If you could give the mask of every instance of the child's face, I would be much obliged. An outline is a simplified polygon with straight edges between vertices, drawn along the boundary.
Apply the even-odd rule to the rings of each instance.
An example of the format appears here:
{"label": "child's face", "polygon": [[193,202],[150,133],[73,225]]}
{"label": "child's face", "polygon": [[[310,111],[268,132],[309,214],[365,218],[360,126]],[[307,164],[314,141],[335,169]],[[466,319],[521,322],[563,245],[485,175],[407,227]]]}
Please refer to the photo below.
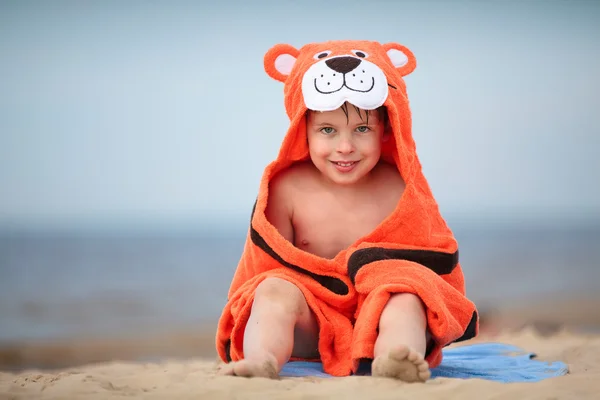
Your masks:
{"label": "child's face", "polygon": [[367,118],[366,110],[360,110],[347,103],[343,106],[334,111],[320,112],[309,112],[307,123],[307,137],[310,156],[314,164],[325,177],[337,184],[346,185],[357,183],[370,172],[380,159],[382,142],[384,140],[385,124],[382,120],[378,111],[370,111]]}

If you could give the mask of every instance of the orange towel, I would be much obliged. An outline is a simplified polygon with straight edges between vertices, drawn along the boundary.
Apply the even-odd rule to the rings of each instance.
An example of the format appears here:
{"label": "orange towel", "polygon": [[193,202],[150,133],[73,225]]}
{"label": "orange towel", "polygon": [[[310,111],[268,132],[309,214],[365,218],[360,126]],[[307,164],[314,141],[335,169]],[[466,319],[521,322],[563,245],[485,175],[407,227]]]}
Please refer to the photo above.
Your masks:
{"label": "orange towel", "polygon": [[[337,376],[345,376],[355,372],[360,359],[372,359],[380,314],[391,294],[405,292],[417,294],[424,303],[433,344],[427,349],[426,358],[432,368],[441,363],[441,349],[451,343],[472,338],[478,333],[478,317],[476,307],[465,295],[463,272],[458,261],[458,246],[453,234],[442,217],[421,168],[411,130],[411,117],[404,77],[416,68],[416,59],[406,47],[394,43],[382,44],[370,41],[333,41],[306,45],[299,49],[286,44],[275,45],[264,56],[265,70],[273,78],[284,83],[285,108],[290,120],[290,125],[276,159],[266,167],[260,183],[259,192],[252,214],[247,240],[230,288],[227,302],[219,322],[216,340],[218,355],[225,361],[242,359],[244,329],[250,313],[255,287],[267,277],[279,277],[298,285],[320,324],[319,352],[325,372]],[[265,214],[270,180],[281,170],[309,157],[305,129],[305,115],[308,109],[326,111],[340,107],[345,101],[364,109],[375,109],[382,105],[387,108],[392,134],[382,149],[382,157],[397,166],[406,184],[406,188],[395,210],[377,228],[331,259],[325,259],[299,249],[280,235],[276,228],[267,221]],[[325,90],[323,79],[328,79],[331,90]]]}

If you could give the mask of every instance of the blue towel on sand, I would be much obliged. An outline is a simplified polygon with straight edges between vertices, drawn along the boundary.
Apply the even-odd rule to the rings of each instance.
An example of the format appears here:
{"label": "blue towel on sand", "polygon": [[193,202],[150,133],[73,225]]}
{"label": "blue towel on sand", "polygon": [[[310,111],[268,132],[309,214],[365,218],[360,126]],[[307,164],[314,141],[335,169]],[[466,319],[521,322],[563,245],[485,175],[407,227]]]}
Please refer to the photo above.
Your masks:
{"label": "blue towel on sand", "polygon": [[[568,374],[568,366],[562,362],[555,362],[549,363],[537,360],[534,353],[527,352],[520,348],[511,345],[498,343],[483,343],[458,347],[444,350],[442,364],[432,370],[432,379],[440,377],[465,379],[476,378],[506,383],[515,382],[534,382],[553,377],[564,375]],[[296,377],[309,376],[326,378],[332,376],[324,372],[321,363],[315,362],[294,361],[286,363],[279,376],[286,377]],[[356,375],[370,375],[370,365],[362,365]]]}

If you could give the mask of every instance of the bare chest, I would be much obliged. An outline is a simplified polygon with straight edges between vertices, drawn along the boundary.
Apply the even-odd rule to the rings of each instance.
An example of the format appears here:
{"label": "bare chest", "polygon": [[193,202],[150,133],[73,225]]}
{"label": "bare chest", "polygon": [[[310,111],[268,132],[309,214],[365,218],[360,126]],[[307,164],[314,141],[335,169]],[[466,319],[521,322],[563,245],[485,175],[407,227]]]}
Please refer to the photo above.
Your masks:
{"label": "bare chest", "polygon": [[373,231],[395,209],[397,202],[392,199],[376,202],[368,198],[358,199],[352,202],[340,202],[326,196],[315,198],[304,198],[300,200],[295,208],[293,221],[295,246],[303,250],[324,258],[332,259],[341,251],[347,248],[357,240]]}

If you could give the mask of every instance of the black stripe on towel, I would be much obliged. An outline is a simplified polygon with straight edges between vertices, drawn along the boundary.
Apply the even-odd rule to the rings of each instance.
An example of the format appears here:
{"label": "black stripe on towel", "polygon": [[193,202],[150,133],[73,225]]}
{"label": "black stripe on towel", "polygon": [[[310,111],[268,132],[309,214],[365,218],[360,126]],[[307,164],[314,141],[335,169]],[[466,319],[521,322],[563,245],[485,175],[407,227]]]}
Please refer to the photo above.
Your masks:
{"label": "black stripe on towel", "polygon": [[225,347],[226,359],[228,363],[232,361],[231,354],[231,340],[228,340],[225,345]]}
{"label": "black stripe on towel", "polygon": [[372,248],[361,249],[354,252],[349,259],[348,264],[348,276],[354,284],[356,275],[361,268],[366,265],[377,261],[386,260],[405,260],[421,264],[439,275],[450,274],[454,269],[458,263],[458,250],[454,253],[447,253],[435,251],[408,249],[390,249],[374,247]]}
{"label": "black stripe on towel", "polygon": [[477,311],[473,311],[472,317],[465,331],[462,336],[454,341],[455,342],[460,342],[468,340],[474,338],[476,335],[476,330],[478,319],[478,315]]}

